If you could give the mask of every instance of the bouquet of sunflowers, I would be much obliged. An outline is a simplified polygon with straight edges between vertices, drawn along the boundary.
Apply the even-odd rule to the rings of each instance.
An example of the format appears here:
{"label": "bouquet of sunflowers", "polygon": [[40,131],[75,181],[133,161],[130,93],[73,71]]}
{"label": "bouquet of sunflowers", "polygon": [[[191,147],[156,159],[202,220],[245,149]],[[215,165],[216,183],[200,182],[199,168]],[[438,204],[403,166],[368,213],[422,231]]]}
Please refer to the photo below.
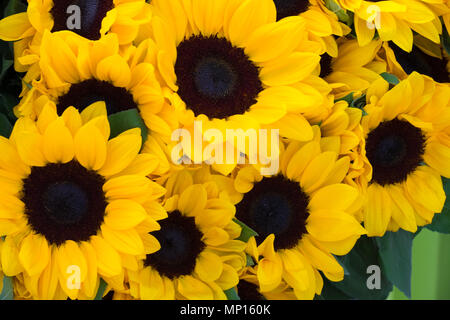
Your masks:
{"label": "bouquet of sunflowers", "polygon": [[411,245],[422,228],[450,234],[450,206],[445,206],[450,176],[450,2],[446,0],[83,0],[11,0],[1,2],[0,46],[0,299],[66,299],[207,300],[386,299],[394,286],[411,296]]}

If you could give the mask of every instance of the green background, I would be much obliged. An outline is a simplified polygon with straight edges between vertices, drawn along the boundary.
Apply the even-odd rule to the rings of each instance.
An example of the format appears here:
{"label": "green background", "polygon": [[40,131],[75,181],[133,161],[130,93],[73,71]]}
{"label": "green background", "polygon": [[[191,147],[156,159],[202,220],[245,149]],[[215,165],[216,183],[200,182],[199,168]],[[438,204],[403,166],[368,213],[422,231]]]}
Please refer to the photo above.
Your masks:
{"label": "green background", "polygon": [[[450,234],[444,234],[424,229],[417,235],[413,243],[412,260],[412,299],[423,299],[427,300],[450,299]],[[392,300],[407,300],[404,294],[395,287],[389,297]]]}

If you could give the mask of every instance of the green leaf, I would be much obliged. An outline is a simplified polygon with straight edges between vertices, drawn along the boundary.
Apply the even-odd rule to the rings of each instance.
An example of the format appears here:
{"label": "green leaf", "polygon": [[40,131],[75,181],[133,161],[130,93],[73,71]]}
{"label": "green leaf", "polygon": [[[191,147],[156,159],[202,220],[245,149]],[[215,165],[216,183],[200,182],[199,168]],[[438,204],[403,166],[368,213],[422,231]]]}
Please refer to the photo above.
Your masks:
{"label": "green leaf", "polygon": [[350,105],[350,107],[359,109],[362,111],[362,115],[364,116],[368,114],[367,113],[364,109],[364,108],[366,105],[366,95],[364,94],[358,98],[352,101]]}
{"label": "green leaf", "polygon": [[446,196],[446,198],[442,212],[434,215],[433,219],[431,224],[427,225],[426,228],[430,229],[430,230],[446,234],[450,234],[450,179],[442,177],[443,185]]}
{"label": "green leaf", "polygon": [[396,232],[388,232],[382,237],[375,238],[379,248],[379,252],[382,262],[383,268],[388,279],[409,298],[411,298],[411,283],[412,261],[412,246],[414,237],[413,233],[400,229]]}
{"label": "green leaf", "polygon": [[228,300],[241,300],[237,293],[236,288],[231,288],[231,289],[224,291],[225,295],[226,295]]}
{"label": "green leaf", "polygon": [[3,113],[9,119],[11,123],[15,122],[16,118],[13,111],[14,107],[19,103],[19,101],[18,97],[6,92],[0,92],[0,113]]}
{"label": "green leaf", "polygon": [[17,13],[24,12],[27,10],[27,6],[20,0],[10,0],[8,4],[5,9],[4,14],[5,16],[9,16]]}
{"label": "green leaf", "polygon": [[13,285],[12,280],[10,277],[6,277],[6,275],[3,279],[3,289],[0,295],[0,300],[13,300],[14,298]]}
{"label": "green leaf", "polygon": [[118,113],[113,114],[108,117],[111,129],[111,139],[128,130],[134,128],[140,128],[141,130],[142,140],[143,144],[147,138],[148,130],[146,126],[137,109],[126,110]]}
{"label": "green leaf", "polygon": [[395,75],[385,72],[383,73],[381,73],[380,76],[384,78],[387,82],[393,85],[396,85],[400,83],[400,81]]}
{"label": "green leaf", "polygon": [[252,257],[250,255],[246,254],[246,265],[247,267],[251,266],[250,267],[255,265],[255,262],[254,262]]}
{"label": "green leaf", "polygon": [[252,229],[242,222],[236,219],[233,219],[233,221],[241,226],[242,230],[240,236],[236,239],[244,242],[248,242],[249,239],[253,236],[258,236],[258,233]]}
{"label": "green leaf", "polygon": [[342,101],[346,101],[349,105],[353,102],[354,98],[354,94],[353,92],[349,94],[344,97],[340,98],[341,99],[336,99],[335,102]]}
{"label": "green leaf", "polygon": [[0,113],[0,135],[8,139],[12,131],[12,126],[9,121],[5,115]]}
{"label": "green leaf", "polygon": [[322,277],[324,281],[324,285],[322,289],[321,295],[316,297],[317,300],[348,300],[353,299],[353,298],[346,294],[335,286],[333,285],[334,283],[329,280],[324,276],[322,274]]}
{"label": "green leaf", "polygon": [[442,24],[443,26],[442,40],[441,42],[446,52],[450,55],[450,36],[448,31],[445,26],[445,24]]}
{"label": "green leaf", "polygon": [[[354,299],[375,300],[381,300],[386,299],[393,287],[391,283],[386,276],[382,264],[381,257],[379,256],[378,249],[374,239],[363,235],[357,242],[352,250],[346,255],[340,258],[339,260],[345,267],[348,273],[341,282],[330,282],[329,284],[333,286],[347,296]],[[381,272],[380,277],[380,288],[369,289],[367,285],[367,281],[372,275],[372,273],[368,272],[368,267],[373,265],[378,266]]]}
{"label": "green leaf", "polygon": [[95,296],[94,300],[102,300],[104,292],[105,292],[107,286],[106,282],[102,279],[100,277],[100,282],[96,297]]}
{"label": "green leaf", "polygon": [[342,9],[334,0],[325,0],[325,5],[329,10],[333,12],[338,16],[339,20],[347,24],[351,23],[352,19],[351,21],[350,17],[346,11],[347,10]]}

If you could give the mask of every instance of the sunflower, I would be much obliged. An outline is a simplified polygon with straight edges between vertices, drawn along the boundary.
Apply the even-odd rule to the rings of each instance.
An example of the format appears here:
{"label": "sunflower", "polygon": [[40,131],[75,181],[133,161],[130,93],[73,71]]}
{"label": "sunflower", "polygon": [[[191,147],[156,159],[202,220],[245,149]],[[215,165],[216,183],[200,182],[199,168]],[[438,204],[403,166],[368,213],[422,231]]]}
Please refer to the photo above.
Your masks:
{"label": "sunflower", "polygon": [[[367,187],[368,181],[370,181],[372,173],[372,168],[366,156],[364,133],[361,125],[362,113],[362,107],[358,105],[354,107],[349,107],[347,102],[342,100],[335,103],[329,115],[321,121],[320,126],[321,141],[321,146],[324,151],[333,151],[337,153],[340,159],[344,157],[348,159],[348,173],[344,178],[343,182],[357,188],[362,193]],[[362,101],[365,105],[365,99],[363,95],[356,101]],[[361,211],[357,214],[358,221],[362,220]]]}
{"label": "sunflower", "polygon": [[70,106],[77,108],[81,113],[83,120],[88,120],[93,116],[105,113],[104,106],[108,116],[125,111],[136,109],[149,129],[149,135],[157,137],[169,142],[172,131],[177,125],[170,115],[170,106],[165,102],[161,88],[154,74],[154,67],[150,64],[142,61],[142,55],[147,52],[147,42],[143,42],[138,48],[130,47],[124,55],[120,54],[118,38],[115,34],[109,34],[95,42],[88,41],[71,32],[63,31],[56,33],[46,31],[42,38],[40,66],[42,73],[41,80],[33,82],[33,87],[15,108],[15,113],[18,117],[25,116],[35,119],[45,105],[50,104],[60,115]]}
{"label": "sunflower", "polygon": [[[145,39],[152,39],[156,47],[156,57],[154,61],[158,75],[163,82],[163,86],[180,122],[180,127],[194,133],[194,120],[202,122],[201,134],[212,128],[222,131],[225,138],[225,129],[258,129],[262,126],[279,129],[281,135],[300,140],[309,140],[312,135],[311,127],[302,114],[309,112],[313,113],[323,102],[323,96],[316,86],[315,77],[310,74],[317,66],[321,57],[310,48],[298,49],[308,38],[306,18],[298,16],[288,17],[276,22],[276,8],[273,0],[197,1],[170,1],[156,0],[151,3],[154,13],[150,24],[142,26],[138,41]],[[236,143],[230,139],[225,142],[237,148]],[[239,153],[246,151],[238,148]]]}
{"label": "sunflower", "polygon": [[[392,74],[403,80],[407,78],[409,74],[415,71],[424,75],[431,77],[434,81],[442,83],[450,83],[450,58],[444,49],[439,47],[433,43],[425,43],[425,45],[418,45],[422,43],[415,42],[412,50],[409,54],[405,52],[392,42],[385,42],[379,53],[380,58],[386,61],[388,67],[387,71]],[[434,47],[435,50],[430,50],[430,47]]]}
{"label": "sunflower", "polygon": [[426,0],[394,0],[384,1],[336,0],[342,7],[351,11],[354,13],[354,23],[358,41],[361,46],[367,45],[374,37],[376,30],[381,40],[386,41],[392,41],[403,50],[409,52],[412,50],[413,40],[413,31],[418,33],[436,43],[440,43],[440,35],[442,32],[442,26],[438,16],[448,12],[449,9],[444,0],[433,1],[433,6]]}
{"label": "sunflower", "polygon": [[[165,197],[165,207],[168,212],[168,218],[159,221],[161,228],[151,233],[161,244],[161,249],[155,253],[147,254],[140,262],[139,272],[132,271],[128,272],[129,282],[130,287],[129,292],[133,297],[146,300],[173,299],[226,299],[224,291],[235,287],[239,281],[238,272],[244,268],[246,262],[244,250],[246,243],[237,239],[241,232],[241,227],[233,221],[235,210],[234,205],[220,192],[220,188],[212,180],[208,181],[209,168],[202,168],[190,171],[187,169],[170,176],[166,183],[167,193]],[[193,183],[198,181],[206,181],[203,183]]]}
{"label": "sunflower", "polygon": [[101,276],[108,284],[119,290],[123,287],[124,268],[137,268],[136,257],[160,249],[159,241],[147,233],[160,229],[157,220],[167,216],[157,199],[165,193],[165,189],[146,177],[154,167],[152,158],[145,154],[138,154],[141,147],[140,129],[131,129],[110,140],[110,129],[106,116],[97,117],[83,125],[81,116],[75,108],[70,107],[59,117],[54,109],[46,106],[36,122],[24,117],[18,120],[9,139],[0,138],[0,187],[1,193],[0,236],[6,236],[2,249],[2,268],[5,275],[20,278],[24,287],[35,299],[70,298],[88,299],[95,296]]}
{"label": "sunflower", "polygon": [[359,46],[357,40],[342,38],[338,40],[338,48],[339,54],[335,59],[326,53],[321,56],[320,67],[316,72],[330,84],[337,99],[341,98],[353,92],[355,95],[359,95],[365,91],[374,81],[381,79],[380,74],[386,71],[386,63],[380,59],[377,59],[377,54],[381,47],[382,41],[375,40],[364,46]]}
{"label": "sunflower", "polygon": [[[140,24],[147,23],[151,18],[151,12],[150,7],[145,0],[118,0],[84,1],[79,4],[80,16],[80,24],[69,27],[73,22],[71,17],[76,12],[69,8],[75,4],[70,0],[28,0],[27,12],[20,13],[7,17],[0,21],[0,39],[6,41],[14,41],[15,63],[16,72],[28,72],[22,80],[28,84],[39,77],[39,64],[40,48],[43,35],[46,30],[54,31],[69,30],[91,40],[97,40],[108,34],[116,34],[120,45],[125,46],[129,45],[137,36]],[[23,93],[27,92],[25,84]]]}
{"label": "sunflower", "polygon": [[381,236],[387,231],[395,231],[400,228],[412,232],[416,231],[417,227],[431,223],[434,214],[441,212],[446,198],[440,175],[450,178],[450,145],[448,141],[448,123],[450,108],[450,86],[434,82],[431,78],[414,72],[390,91],[388,84],[368,94],[364,110],[368,114],[361,119],[366,141],[366,155],[372,167],[372,178],[368,187],[363,213],[364,217],[364,224],[369,236]]}
{"label": "sunflower", "polygon": [[306,19],[306,28],[309,34],[309,42],[303,45],[314,46],[320,45],[318,51],[322,54],[325,52],[331,56],[335,57],[338,55],[337,46],[334,36],[340,37],[348,34],[351,30],[348,26],[339,21],[337,15],[326,7],[323,0],[273,0],[275,4],[277,12],[277,21],[287,17],[300,15],[302,17]]}
{"label": "sunflower", "polygon": [[[274,292],[285,292],[288,286],[297,299],[311,299],[322,291],[323,281],[319,271],[332,281],[342,281],[345,272],[332,254],[343,255],[349,252],[359,237],[366,232],[354,216],[360,208],[360,194],[357,189],[342,182],[347,174],[349,166],[349,157],[338,158],[338,153],[331,151],[322,151],[319,132],[312,141],[304,142],[290,141],[280,155],[280,171],[278,175],[262,177],[256,167],[250,166],[241,169],[236,175],[234,185],[237,191],[243,194],[243,199],[236,205],[236,218],[252,228],[259,235],[250,238],[246,251],[255,263],[246,273],[256,275],[259,292],[265,295]],[[315,132],[319,130],[316,125]]]}

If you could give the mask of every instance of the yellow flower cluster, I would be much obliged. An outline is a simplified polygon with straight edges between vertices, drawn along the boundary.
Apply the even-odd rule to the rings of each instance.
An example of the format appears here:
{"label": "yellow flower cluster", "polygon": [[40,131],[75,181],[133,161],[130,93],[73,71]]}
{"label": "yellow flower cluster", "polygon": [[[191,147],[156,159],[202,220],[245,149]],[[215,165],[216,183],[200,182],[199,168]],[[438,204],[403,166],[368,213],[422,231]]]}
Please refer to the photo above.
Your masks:
{"label": "yellow flower cluster", "polygon": [[[382,237],[388,230],[416,232],[418,227],[430,224],[435,214],[442,211],[446,197],[440,176],[450,178],[450,92],[447,54],[441,40],[450,30],[450,9],[447,0],[332,1],[228,0],[90,0],[79,6],[65,0],[28,0],[27,11],[0,20],[0,39],[14,42],[14,69],[23,75],[19,104],[13,109],[17,120],[9,137],[0,137],[0,276],[11,277],[15,299],[92,299],[108,295],[116,299],[227,299],[234,293],[242,299],[312,299],[323,291],[324,277],[333,282],[343,281],[344,269],[335,257],[348,254],[362,235]],[[430,69],[417,67],[409,58],[418,56],[429,61]]]}

